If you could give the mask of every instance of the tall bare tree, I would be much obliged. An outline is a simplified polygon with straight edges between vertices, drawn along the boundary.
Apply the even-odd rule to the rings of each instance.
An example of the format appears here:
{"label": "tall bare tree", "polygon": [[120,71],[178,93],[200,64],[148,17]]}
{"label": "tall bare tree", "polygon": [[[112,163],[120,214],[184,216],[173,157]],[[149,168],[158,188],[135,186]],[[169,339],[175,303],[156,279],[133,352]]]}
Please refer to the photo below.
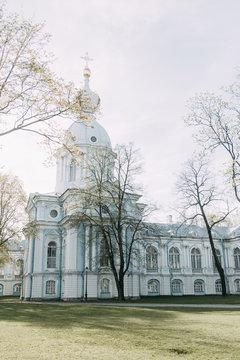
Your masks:
{"label": "tall bare tree", "polygon": [[209,173],[207,162],[201,157],[197,159],[188,161],[179,178],[177,185],[177,189],[180,196],[180,211],[184,221],[190,223],[198,218],[202,219],[206,229],[216,267],[220,277],[222,286],[222,295],[227,296],[226,288],[226,284],[224,270],[218,258],[213,238],[213,227],[220,224],[227,218],[230,213],[228,206],[222,195],[217,190],[214,180]]}
{"label": "tall bare tree", "polygon": [[213,94],[207,93],[197,95],[189,100],[189,114],[186,120],[187,124],[196,128],[196,132],[195,136],[199,144],[203,147],[206,152],[212,152],[218,149],[222,149],[226,154],[229,161],[225,172],[228,177],[230,177],[235,197],[240,203],[240,139],[239,135],[240,119],[240,87],[239,76],[238,80],[228,88],[226,90],[220,97]]}
{"label": "tall bare tree", "polygon": [[98,228],[102,244],[102,249],[100,255],[100,260],[110,267],[114,277],[119,300],[124,300],[124,278],[127,273],[134,255],[137,255],[137,246],[135,246],[144,227],[144,219],[152,210],[144,204],[138,202],[141,196],[138,194],[140,189],[135,182],[135,178],[141,170],[141,166],[138,151],[134,150],[132,145],[127,146],[121,145],[116,147],[115,152],[111,153],[107,150],[99,149],[93,152],[91,156],[86,163],[86,171],[89,175],[87,180],[89,185],[85,190],[79,191],[79,197],[74,196],[79,208],[80,203],[82,208],[75,215],[75,220],[80,221],[83,219]]}
{"label": "tall bare tree", "polygon": [[26,204],[26,196],[21,183],[17,177],[10,174],[0,174],[0,263],[6,258],[8,249],[9,241],[13,240],[13,241],[21,239],[21,229],[23,225],[25,218],[24,207]]}

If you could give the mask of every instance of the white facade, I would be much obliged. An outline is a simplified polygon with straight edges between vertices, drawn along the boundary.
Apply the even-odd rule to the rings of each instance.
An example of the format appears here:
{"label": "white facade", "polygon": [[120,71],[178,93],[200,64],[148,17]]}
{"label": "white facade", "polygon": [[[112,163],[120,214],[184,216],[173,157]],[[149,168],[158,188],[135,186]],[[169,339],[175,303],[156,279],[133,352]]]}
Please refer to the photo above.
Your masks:
{"label": "white facade", "polygon": [[9,251],[8,253],[10,260],[0,267],[0,296],[21,296],[22,280],[23,265],[24,249],[24,241],[17,241],[9,243]]}
{"label": "white facade", "polygon": [[[117,291],[112,273],[102,254],[98,228],[85,220],[75,225],[71,221],[77,209],[79,191],[84,191],[91,176],[91,170],[86,165],[89,158],[95,154],[106,154],[110,157],[114,158],[109,137],[106,131],[95,119],[95,112],[99,105],[99,97],[89,89],[90,70],[86,67],[84,73],[85,84],[83,92],[88,100],[83,112],[88,119],[87,124],[77,119],[69,129],[69,136],[72,137],[81,154],[81,162],[77,163],[69,152],[63,151],[59,157],[57,165],[56,193],[52,194],[31,194],[28,202],[27,211],[29,215],[29,224],[26,236],[23,297],[27,299],[46,299],[57,298],[65,300],[89,298],[106,298],[117,297]],[[203,228],[197,226],[181,227],[177,224],[147,224],[146,229],[137,245],[141,255],[132,259],[131,265],[125,279],[125,297],[131,297],[165,295],[192,295],[215,294],[221,292],[218,273],[214,269],[209,241]],[[217,228],[215,236],[215,243],[221,257],[221,261],[227,275],[228,292],[233,293],[240,293],[240,230],[231,231],[227,228]],[[131,212],[138,207],[138,196],[131,200]],[[126,226],[125,234],[126,240],[129,233]]]}

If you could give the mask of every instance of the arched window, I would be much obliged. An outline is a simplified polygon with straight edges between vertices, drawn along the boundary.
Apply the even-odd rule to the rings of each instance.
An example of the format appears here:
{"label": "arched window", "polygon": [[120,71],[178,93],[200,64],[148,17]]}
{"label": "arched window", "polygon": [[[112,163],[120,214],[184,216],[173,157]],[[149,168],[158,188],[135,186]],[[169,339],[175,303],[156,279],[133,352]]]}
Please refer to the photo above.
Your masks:
{"label": "arched window", "polygon": [[235,248],[234,251],[234,259],[235,269],[240,269],[240,250],[239,248]]}
{"label": "arched window", "polygon": [[240,279],[236,279],[234,282],[235,287],[235,291],[236,293],[240,293]]}
{"label": "arched window", "polygon": [[19,282],[17,285],[16,283],[13,287],[13,295],[15,296],[19,296],[21,291],[21,285]]}
{"label": "arched window", "polygon": [[110,292],[110,280],[105,278],[101,280],[100,287],[101,294],[109,294]]}
{"label": "arched window", "polygon": [[[221,265],[221,254],[220,250],[216,249],[216,253],[218,260],[220,263]],[[213,271],[216,272],[218,271],[216,266],[214,257],[212,257],[213,261]]]}
{"label": "arched window", "polygon": [[46,282],[46,294],[47,294],[51,295],[56,293],[55,285],[55,281],[53,280],[49,280],[47,281]]}
{"label": "arched window", "polygon": [[197,294],[203,294],[205,290],[204,287],[204,281],[202,280],[195,280],[194,283],[194,293]]}
{"label": "arched window", "polygon": [[169,252],[169,264],[172,269],[180,269],[180,255],[179,251],[176,247],[172,247]]}
{"label": "arched window", "polygon": [[100,267],[105,267],[109,266],[109,259],[107,251],[107,246],[104,240],[103,239],[100,243],[99,259],[99,263]]}
{"label": "arched window", "polygon": [[1,283],[0,285],[0,296],[3,296],[3,289],[4,287]]}
{"label": "arched window", "polygon": [[149,246],[146,251],[146,264],[147,270],[157,270],[158,268],[158,253],[155,247],[151,246]]}
{"label": "arched window", "polygon": [[219,279],[215,281],[215,289],[216,293],[222,293],[222,284],[220,279]]}
{"label": "arched window", "polygon": [[183,284],[181,280],[173,280],[172,283],[172,293],[175,294],[182,294],[183,292]]}
{"label": "arched window", "polygon": [[56,268],[56,243],[53,241],[52,241],[48,244],[47,255],[47,268]]}
{"label": "arched window", "polygon": [[75,160],[71,160],[69,167],[69,181],[75,181],[76,177],[76,162]]}
{"label": "arched window", "polygon": [[160,294],[159,285],[159,281],[154,279],[148,281],[148,295],[158,295]]}
{"label": "arched window", "polygon": [[201,253],[199,249],[197,248],[193,248],[191,251],[191,260],[192,268],[193,272],[194,270],[196,271],[201,269]]}

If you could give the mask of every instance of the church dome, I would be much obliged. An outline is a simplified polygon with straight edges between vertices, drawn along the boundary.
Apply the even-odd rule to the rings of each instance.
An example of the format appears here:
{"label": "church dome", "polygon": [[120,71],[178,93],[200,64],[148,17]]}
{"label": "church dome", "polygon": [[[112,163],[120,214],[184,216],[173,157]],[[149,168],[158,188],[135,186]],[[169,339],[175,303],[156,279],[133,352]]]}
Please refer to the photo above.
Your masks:
{"label": "church dome", "polygon": [[103,127],[97,122],[95,114],[98,109],[100,105],[100,99],[97,93],[92,91],[89,86],[89,81],[91,74],[91,72],[88,66],[88,61],[93,60],[89,58],[87,52],[85,57],[81,57],[86,61],[86,65],[83,72],[84,78],[84,85],[83,89],[79,93],[79,99],[81,107],[81,114],[80,118],[71,125],[68,130],[68,135],[69,139],[72,139],[74,144],[78,145],[90,145],[102,147],[106,147],[111,149],[111,142],[109,137],[107,133]]}
{"label": "church dome", "polygon": [[74,143],[77,145],[90,145],[97,146],[106,147],[111,149],[111,142],[109,137],[106,131],[96,120],[92,120],[90,124],[86,124],[80,120],[77,120],[69,127],[68,132],[71,137],[73,136]]}

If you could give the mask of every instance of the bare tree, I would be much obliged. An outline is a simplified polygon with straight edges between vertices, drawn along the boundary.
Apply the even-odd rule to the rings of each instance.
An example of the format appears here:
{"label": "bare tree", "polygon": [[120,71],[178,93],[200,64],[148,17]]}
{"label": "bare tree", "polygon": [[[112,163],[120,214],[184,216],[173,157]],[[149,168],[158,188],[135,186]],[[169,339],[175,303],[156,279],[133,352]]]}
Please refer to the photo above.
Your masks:
{"label": "bare tree", "polygon": [[189,100],[189,108],[190,112],[186,120],[187,124],[196,128],[197,130],[195,136],[199,144],[203,147],[206,152],[212,152],[217,149],[221,149],[226,153],[229,160],[226,170],[227,177],[230,177],[235,197],[240,203],[240,139],[239,135],[240,117],[240,109],[239,105],[240,91],[240,82],[238,80],[226,90],[222,96],[217,96],[213,94],[207,93],[197,95]]}
{"label": "bare tree", "polygon": [[224,200],[222,196],[217,190],[216,186],[213,179],[209,174],[207,163],[203,157],[196,160],[189,160],[179,178],[177,185],[177,189],[181,199],[180,211],[184,221],[190,223],[199,218],[201,218],[206,228],[215,264],[221,280],[222,288],[222,295],[227,296],[224,270],[218,258],[213,238],[213,227],[223,222],[227,218],[230,213],[227,203]]}
{"label": "bare tree", "polygon": [[15,14],[6,14],[4,7],[0,5],[0,137],[17,131],[32,132],[42,135],[48,140],[59,142],[59,136],[53,128],[50,121],[60,115],[75,113],[79,115],[80,107],[80,103],[78,100],[78,94],[71,84],[66,84],[62,79],[57,77],[50,69],[50,65],[53,59],[51,55],[46,51],[46,46],[49,40],[49,35],[43,33],[44,24],[36,24],[29,20],[26,20]]}
{"label": "bare tree", "polygon": [[141,196],[136,194],[137,188],[135,181],[135,177],[141,170],[141,166],[138,151],[134,150],[132,146],[121,145],[117,146],[114,153],[110,153],[109,150],[97,149],[86,162],[86,170],[88,174],[88,187],[84,191],[80,191],[78,200],[75,196],[75,200],[82,207],[77,216],[75,212],[75,220],[80,221],[83,219],[98,228],[101,237],[102,247],[100,251],[100,261],[110,267],[114,277],[118,293],[118,300],[124,300],[124,278],[133,259],[134,254],[138,255],[137,248],[135,245],[140,238],[140,234],[144,227],[144,219],[152,210],[144,204],[138,202]]}
{"label": "bare tree", "polygon": [[0,174],[0,262],[4,260],[7,255],[9,241],[13,240],[19,240],[21,237],[21,229],[25,220],[24,207],[26,204],[26,196],[22,187],[21,183],[17,177],[10,174]]}

